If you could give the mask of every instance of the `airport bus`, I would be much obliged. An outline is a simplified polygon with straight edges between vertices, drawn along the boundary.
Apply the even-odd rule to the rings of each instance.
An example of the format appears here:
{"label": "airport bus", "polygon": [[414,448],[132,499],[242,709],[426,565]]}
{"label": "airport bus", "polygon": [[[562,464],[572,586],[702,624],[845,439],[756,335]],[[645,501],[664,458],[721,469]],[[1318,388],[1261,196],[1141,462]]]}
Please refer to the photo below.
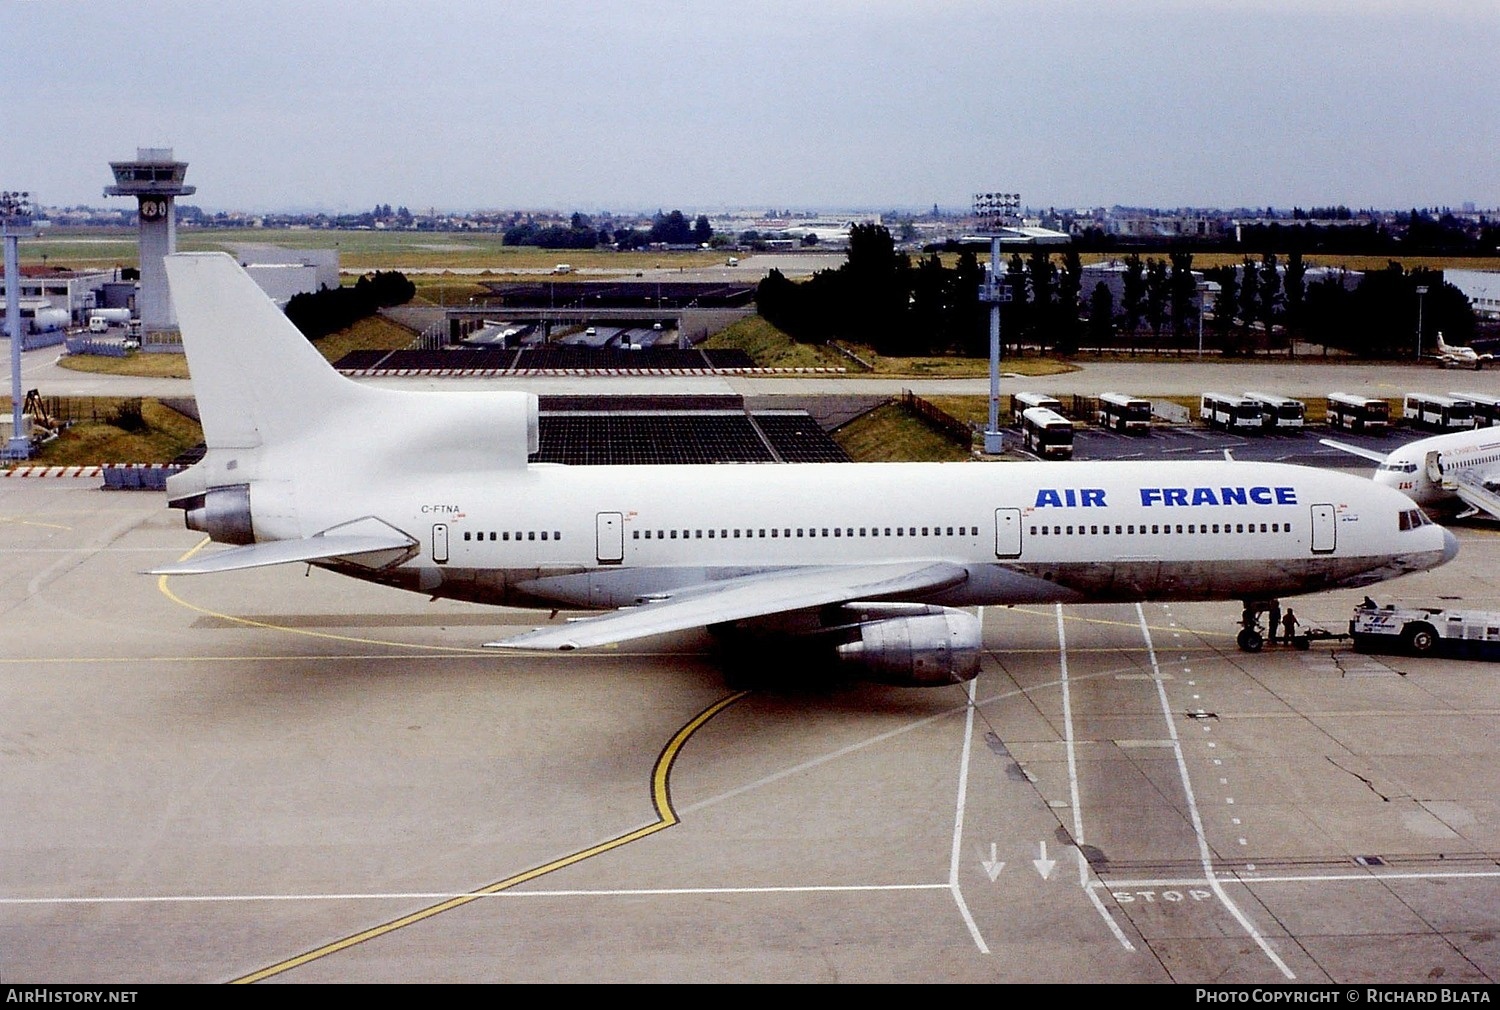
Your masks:
{"label": "airport bus", "polygon": [[1103,427],[1122,432],[1144,432],[1149,430],[1152,413],[1152,407],[1149,400],[1116,392],[1105,392],[1098,397],[1098,423]]}
{"label": "airport bus", "polygon": [[1328,394],[1326,401],[1326,420],[1329,427],[1349,430],[1358,433],[1384,433],[1390,426],[1390,406],[1388,400],[1338,392]]}
{"label": "airport bus", "polygon": [[1201,396],[1200,418],[1211,427],[1216,427],[1231,431],[1259,432],[1263,425],[1263,410],[1260,402],[1246,396],[1236,396],[1219,393],[1206,393]]}
{"label": "airport bus", "polygon": [[1046,408],[1062,414],[1062,402],[1057,398],[1043,393],[1024,391],[1011,394],[1011,408],[1013,417],[1017,423],[1021,422],[1022,416],[1027,409],[1038,407]]}
{"label": "airport bus", "polygon": [[1473,406],[1473,427],[1478,428],[1500,425],[1500,396],[1493,394],[1485,394],[1469,392],[1449,391],[1449,396],[1470,402]]}
{"label": "airport bus", "polygon": [[1245,393],[1245,397],[1258,401],[1263,409],[1263,426],[1267,431],[1300,429],[1305,426],[1306,405],[1300,400],[1268,393],[1250,391]]}
{"label": "airport bus", "polygon": [[1029,407],[1022,412],[1022,425],[1023,443],[1025,450],[1043,459],[1070,459],[1073,453],[1074,423],[1049,407]]}
{"label": "airport bus", "polygon": [[1403,418],[1415,426],[1436,431],[1450,431],[1470,429],[1474,426],[1474,404],[1470,401],[1440,394],[1407,393],[1403,402]]}

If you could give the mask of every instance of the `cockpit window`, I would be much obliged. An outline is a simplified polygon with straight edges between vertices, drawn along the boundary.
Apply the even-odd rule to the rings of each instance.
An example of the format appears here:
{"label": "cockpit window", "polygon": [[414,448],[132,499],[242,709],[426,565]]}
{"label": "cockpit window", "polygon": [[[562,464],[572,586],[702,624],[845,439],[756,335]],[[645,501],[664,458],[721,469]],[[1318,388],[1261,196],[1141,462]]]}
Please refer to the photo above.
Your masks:
{"label": "cockpit window", "polygon": [[1403,510],[1399,515],[1399,529],[1403,531],[1413,529],[1430,524],[1430,521],[1420,509]]}
{"label": "cockpit window", "polygon": [[1385,462],[1380,464],[1377,469],[1381,471],[1409,473],[1415,473],[1418,469],[1418,465],[1414,462]]}

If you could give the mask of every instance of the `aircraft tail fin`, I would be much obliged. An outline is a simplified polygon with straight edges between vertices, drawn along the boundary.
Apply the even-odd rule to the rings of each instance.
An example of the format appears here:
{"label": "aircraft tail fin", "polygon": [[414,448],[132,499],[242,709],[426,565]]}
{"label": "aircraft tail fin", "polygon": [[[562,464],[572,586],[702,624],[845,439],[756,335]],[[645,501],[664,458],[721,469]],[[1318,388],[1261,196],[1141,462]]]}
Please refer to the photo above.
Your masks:
{"label": "aircraft tail fin", "polygon": [[218,252],[176,254],[166,257],[166,271],[208,448],[249,448],[289,437],[309,422],[309,411],[359,399],[362,389],[338,373],[230,255]]}

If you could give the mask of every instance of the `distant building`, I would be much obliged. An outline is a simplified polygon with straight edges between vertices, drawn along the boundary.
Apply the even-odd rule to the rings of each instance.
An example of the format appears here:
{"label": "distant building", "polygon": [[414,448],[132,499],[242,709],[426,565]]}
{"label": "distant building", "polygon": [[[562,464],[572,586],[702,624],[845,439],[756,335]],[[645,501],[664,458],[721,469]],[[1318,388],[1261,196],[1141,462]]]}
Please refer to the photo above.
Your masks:
{"label": "distant building", "polygon": [[234,247],[237,258],[246,271],[275,302],[283,308],[291,298],[300,293],[314,293],[323,288],[337,288],[340,284],[339,249],[294,250],[267,244],[241,244]]}
{"label": "distant building", "polygon": [[1459,289],[1469,300],[1476,315],[1485,319],[1500,319],[1500,272],[1456,269],[1447,269],[1443,271],[1444,281]]}
{"label": "distant building", "polygon": [[[23,266],[20,272],[18,298],[24,336],[45,332],[61,333],[69,328],[86,325],[90,310],[106,307],[105,288],[120,281],[117,270],[70,270],[41,266]],[[4,297],[0,294],[0,314],[4,309]],[[28,346],[38,346],[33,342],[28,342]]]}

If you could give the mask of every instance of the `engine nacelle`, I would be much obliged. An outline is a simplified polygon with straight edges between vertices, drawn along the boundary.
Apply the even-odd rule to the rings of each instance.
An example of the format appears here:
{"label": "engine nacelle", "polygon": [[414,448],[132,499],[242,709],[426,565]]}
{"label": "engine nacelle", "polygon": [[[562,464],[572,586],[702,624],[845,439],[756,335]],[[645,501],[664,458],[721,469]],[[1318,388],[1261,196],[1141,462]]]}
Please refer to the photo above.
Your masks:
{"label": "engine nacelle", "polygon": [[214,542],[232,544],[249,544],[254,542],[249,485],[243,484],[209,489],[205,493],[171,501],[170,505],[184,510],[186,528],[207,533]]}
{"label": "engine nacelle", "polygon": [[981,628],[979,620],[967,612],[954,609],[929,607],[928,613],[868,621],[857,625],[858,639],[836,646],[839,663],[858,667],[861,676],[878,682],[901,686],[941,686],[969,681],[978,675],[980,664]]}

